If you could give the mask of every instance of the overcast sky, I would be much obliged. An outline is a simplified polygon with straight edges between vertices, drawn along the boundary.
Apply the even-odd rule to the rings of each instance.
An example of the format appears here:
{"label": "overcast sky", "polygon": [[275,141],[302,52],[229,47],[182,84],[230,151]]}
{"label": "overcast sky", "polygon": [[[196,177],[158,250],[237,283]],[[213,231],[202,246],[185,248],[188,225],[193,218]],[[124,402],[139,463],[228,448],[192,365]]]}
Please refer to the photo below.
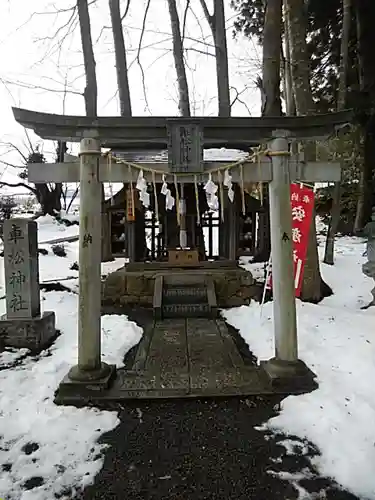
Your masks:
{"label": "overcast sky", "polygon": [[[0,79],[0,139],[2,143],[10,141],[21,147],[25,138],[24,129],[15,123],[11,109],[13,105],[44,112],[78,115],[85,113],[83,98],[81,94],[85,85],[79,28],[76,23],[74,29],[63,28],[72,15],[71,11],[54,14],[57,8],[68,9],[75,1],[61,0],[49,1],[1,0],[0,5]],[[169,16],[166,0],[151,0],[140,54],[140,62],[144,70],[147,102],[144,95],[140,67],[137,60],[139,42],[146,0],[132,0],[129,13],[124,23],[127,48],[133,115],[177,115],[177,95],[171,45]],[[187,50],[188,72],[192,110],[197,115],[213,115],[217,114],[215,60],[208,53],[213,53],[212,39],[198,0],[191,0],[192,11],[188,14],[185,46]],[[240,92],[247,88],[240,98],[247,106],[238,102],[234,105],[232,115],[239,116],[258,115],[260,110],[259,96],[254,87],[254,81],[260,66],[261,52],[254,42],[241,38],[233,41],[232,34],[235,15],[227,0],[226,10],[230,72],[230,84]],[[90,9],[98,79],[98,107],[100,115],[119,115],[119,109],[116,91],[116,79],[112,38],[107,0],[98,0]],[[3,179],[12,182],[16,179],[9,168],[3,174]],[[53,150],[52,144],[45,144],[44,149],[47,153]],[[64,97],[65,79],[69,92]],[[17,156],[6,157],[16,163]],[[180,8],[184,7],[186,0],[180,0]],[[31,135],[33,141],[38,142],[38,138]],[[0,166],[0,175],[4,168]],[[210,7],[213,0],[208,0]]]}

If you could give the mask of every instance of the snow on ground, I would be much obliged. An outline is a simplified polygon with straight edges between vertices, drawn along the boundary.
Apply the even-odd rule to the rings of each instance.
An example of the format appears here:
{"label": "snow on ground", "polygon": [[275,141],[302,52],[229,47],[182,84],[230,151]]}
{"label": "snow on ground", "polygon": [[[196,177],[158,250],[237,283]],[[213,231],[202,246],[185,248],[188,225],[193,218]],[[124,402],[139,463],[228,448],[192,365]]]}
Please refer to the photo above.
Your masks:
{"label": "snow on ground", "polygon": [[[3,469],[0,479],[0,498],[4,496],[8,499],[27,500],[51,500],[55,493],[60,493],[72,486],[78,488],[89,484],[102,467],[101,451],[103,447],[96,442],[101,434],[114,428],[118,423],[117,414],[113,412],[105,412],[87,408],[61,407],[53,404],[54,393],[59,383],[72,365],[76,363],[77,351],[77,308],[78,296],[68,292],[51,292],[43,294],[43,310],[55,310],[57,317],[57,328],[61,330],[62,334],[50,349],[37,358],[26,357],[16,367],[0,370],[0,399],[1,403],[0,424],[0,463]],[[140,340],[142,330],[135,323],[128,321],[126,316],[103,316],[102,321],[102,334],[103,360],[121,366],[125,353]],[[0,366],[8,365],[12,357],[12,349],[0,355]],[[25,491],[31,478],[40,478],[41,485],[31,490]]]}
{"label": "snow on ground", "polygon": [[[375,460],[375,393],[372,386],[375,376],[375,308],[360,310],[363,306],[368,305],[372,298],[370,291],[373,287],[373,281],[363,275],[361,269],[365,247],[363,240],[345,237],[337,240],[335,266],[322,265],[323,278],[333,287],[334,294],[318,305],[307,304],[297,301],[299,345],[299,356],[317,375],[320,388],[310,394],[299,396],[290,396],[283,401],[280,414],[263,425],[260,430],[271,430],[297,436],[303,440],[307,439],[320,448],[321,455],[310,459],[321,474],[332,477],[340,484],[362,498],[375,499],[375,478],[373,471]],[[233,309],[224,314],[227,320],[238,329],[258,359],[268,359],[274,355],[272,311],[272,303],[265,304],[262,313],[259,304],[253,303],[249,306]],[[287,452],[291,453],[293,441],[284,442]],[[321,245],[320,252],[325,249]]]}
{"label": "snow on ground", "polygon": [[[43,244],[43,242],[50,241],[56,239],[74,236],[78,236],[79,232],[79,226],[75,224],[76,225],[67,226],[63,223],[59,223],[56,219],[48,215],[39,217],[36,221],[38,224],[38,240],[39,244]],[[75,217],[72,218],[75,220]]]}
{"label": "snow on ground", "polygon": [[[91,482],[102,466],[101,452],[104,447],[96,442],[100,435],[114,428],[118,424],[117,413],[99,411],[95,409],[56,406],[53,402],[54,393],[59,383],[72,365],[77,362],[77,324],[78,294],[69,292],[41,292],[43,310],[56,311],[56,326],[62,332],[52,347],[37,357],[31,357],[26,349],[19,350],[8,349],[0,355],[0,497],[12,500],[51,500],[55,495],[71,488],[78,489]],[[121,366],[126,352],[140,340],[143,330],[125,316],[107,315],[102,318],[103,361]],[[78,243],[63,243],[67,257],[54,256],[50,245],[38,245],[48,250],[48,254],[39,256],[40,275],[41,281],[63,279],[71,275],[75,278],[61,283],[75,291],[78,287],[78,272],[70,269],[71,265],[78,260]],[[47,240],[66,236],[72,228],[58,225],[47,216],[39,222],[40,234]],[[113,262],[102,263],[102,273],[106,274],[124,265],[124,259],[117,259]],[[3,267],[4,259],[0,257],[0,298],[4,293]],[[5,299],[0,299],[0,314],[5,313]],[[41,485],[28,490],[31,485]],[[78,226],[71,226],[76,232]]]}

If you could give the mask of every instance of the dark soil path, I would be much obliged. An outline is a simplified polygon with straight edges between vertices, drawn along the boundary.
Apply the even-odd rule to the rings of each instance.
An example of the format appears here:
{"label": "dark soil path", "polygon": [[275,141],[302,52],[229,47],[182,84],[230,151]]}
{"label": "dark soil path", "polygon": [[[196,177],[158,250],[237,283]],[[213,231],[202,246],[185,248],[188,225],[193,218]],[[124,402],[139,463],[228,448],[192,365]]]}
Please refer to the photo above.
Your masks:
{"label": "dark soil path", "polygon": [[[302,488],[316,495],[311,497],[339,500],[357,500],[355,496],[341,490],[332,481],[318,476],[311,466],[306,456],[287,456],[285,448],[276,443],[286,436],[276,436],[253,429],[276,414],[280,400],[256,397],[251,399],[203,400],[152,402],[134,402],[121,409],[119,415],[121,423],[116,429],[103,437],[103,442],[110,445],[105,457],[104,467],[95,480],[94,485],[87,488],[80,498],[84,500],[203,500],[207,499],[268,500],[307,498],[299,495],[297,490]],[[270,471],[294,473],[304,472],[305,479],[300,480],[297,488],[288,480],[273,475]],[[317,450],[309,445],[309,456],[316,454]]]}

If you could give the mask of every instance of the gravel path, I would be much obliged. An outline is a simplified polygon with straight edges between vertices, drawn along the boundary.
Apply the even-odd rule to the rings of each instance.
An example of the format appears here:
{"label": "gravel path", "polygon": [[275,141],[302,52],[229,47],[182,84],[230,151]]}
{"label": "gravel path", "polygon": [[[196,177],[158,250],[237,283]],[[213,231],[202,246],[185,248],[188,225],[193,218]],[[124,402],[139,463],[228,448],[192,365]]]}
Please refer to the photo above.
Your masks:
{"label": "gravel path", "polygon": [[[280,402],[279,398],[265,399],[258,397],[243,399],[234,398],[223,400],[183,400],[151,402],[133,402],[120,409],[121,424],[113,431],[103,437],[103,441],[111,446],[106,451],[104,467],[95,479],[95,483],[80,495],[81,500],[203,500],[207,499],[260,500],[282,500],[302,498],[320,498],[339,500],[357,500],[355,496],[341,490],[330,480],[318,476],[309,464],[306,456],[287,456],[284,447],[276,443],[286,437],[267,435],[253,428],[274,415]],[[296,473],[308,470],[311,478],[300,480],[296,487],[289,481],[271,474],[270,470]],[[309,456],[317,453],[313,446],[309,445]],[[303,489],[316,495],[310,497],[302,495]]]}

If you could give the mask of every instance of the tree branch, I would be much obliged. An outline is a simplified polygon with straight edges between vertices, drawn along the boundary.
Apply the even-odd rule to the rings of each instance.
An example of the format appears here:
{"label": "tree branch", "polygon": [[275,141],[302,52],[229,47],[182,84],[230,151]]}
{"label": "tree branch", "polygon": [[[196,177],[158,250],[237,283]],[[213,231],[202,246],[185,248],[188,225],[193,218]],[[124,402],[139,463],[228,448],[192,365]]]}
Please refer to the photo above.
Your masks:
{"label": "tree branch", "polygon": [[2,181],[0,181],[0,186],[15,187],[13,188],[19,187],[23,187],[29,190],[35,194],[35,196],[37,192],[36,189],[26,184],[21,182],[19,183],[10,183]]}
{"label": "tree branch", "polygon": [[230,105],[231,109],[236,102],[238,102],[243,105],[246,109],[250,116],[252,115],[251,111],[247,104],[241,99],[240,98],[241,95],[248,90],[248,89],[247,85],[240,93],[236,88],[232,86],[231,85],[230,90],[234,90],[234,91],[236,94]]}
{"label": "tree branch", "polygon": [[183,22],[182,35],[181,40],[182,44],[184,43],[186,27],[187,15],[190,5],[190,1],[192,0],[187,0],[184,12],[183,18]]}
{"label": "tree branch", "polygon": [[204,14],[211,28],[212,30],[214,26],[214,15],[211,15],[209,12],[207,5],[206,0],[200,0],[200,3],[202,7]]}
{"label": "tree branch", "polygon": [[208,51],[206,52],[202,50],[191,47],[190,48],[186,48],[185,51],[186,52],[192,51],[197,53],[202,54],[206,56],[216,57],[216,55],[208,52]]}
{"label": "tree branch", "polygon": [[148,13],[150,6],[151,0],[147,0],[147,2],[143,19],[140,38],[138,47],[137,56],[136,60],[140,68],[142,81],[143,92],[145,101],[146,109],[151,113],[148,102],[146,90],[145,77],[145,73],[142,65],[140,59],[140,54],[142,47],[143,38],[145,33],[146,23]]}
{"label": "tree branch", "polygon": [[123,21],[127,15],[129,11],[131,0],[127,0],[127,3],[124,14],[121,17],[121,22],[123,22]]}

